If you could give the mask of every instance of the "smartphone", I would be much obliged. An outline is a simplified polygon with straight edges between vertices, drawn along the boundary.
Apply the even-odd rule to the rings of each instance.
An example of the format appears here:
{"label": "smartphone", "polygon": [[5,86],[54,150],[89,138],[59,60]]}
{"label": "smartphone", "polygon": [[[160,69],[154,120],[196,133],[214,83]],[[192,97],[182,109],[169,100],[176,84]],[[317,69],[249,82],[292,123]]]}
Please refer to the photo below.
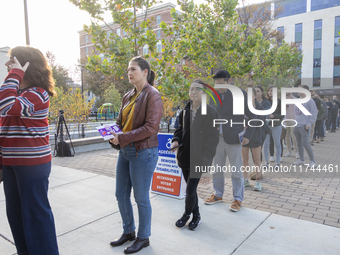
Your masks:
{"label": "smartphone", "polygon": [[182,146],[184,144],[179,144],[179,145],[169,149],[166,151],[171,151]]}

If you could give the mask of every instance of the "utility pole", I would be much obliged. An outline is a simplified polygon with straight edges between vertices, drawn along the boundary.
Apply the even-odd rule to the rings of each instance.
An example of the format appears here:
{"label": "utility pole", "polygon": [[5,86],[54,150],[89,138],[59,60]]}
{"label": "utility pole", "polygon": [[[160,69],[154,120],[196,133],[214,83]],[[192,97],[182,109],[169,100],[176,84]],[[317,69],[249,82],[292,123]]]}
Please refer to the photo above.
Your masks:
{"label": "utility pole", "polygon": [[[134,17],[134,29],[136,32],[136,9],[135,0],[133,0]],[[134,56],[137,56],[137,40],[136,38],[134,39],[135,47],[134,52]]]}
{"label": "utility pole", "polygon": [[29,46],[30,46],[29,31],[28,19],[27,4],[27,0],[24,0],[24,8],[25,20],[25,24],[26,40],[26,45]]}

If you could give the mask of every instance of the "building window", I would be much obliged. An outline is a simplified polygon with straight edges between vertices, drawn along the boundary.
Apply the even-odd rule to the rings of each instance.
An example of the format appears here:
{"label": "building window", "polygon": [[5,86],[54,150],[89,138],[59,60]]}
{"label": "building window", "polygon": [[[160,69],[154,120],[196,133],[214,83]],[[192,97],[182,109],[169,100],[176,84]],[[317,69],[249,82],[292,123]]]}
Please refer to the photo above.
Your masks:
{"label": "building window", "polygon": [[120,30],[120,28],[117,28],[116,32],[119,37],[121,35]]}
{"label": "building window", "polygon": [[334,7],[340,5],[340,0],[311,0],[311,11],[313,11],[327,8]]}
{"label": "building window", "polygon": [[160,54],[162,51],[162,43],[161,42],[157,42],[157,50]]}
{"label": "building window", "polygon": [[295,24],[295,41],[296,43],[301,42],[302,42],[302,23],[298,23],[300,24]]}
{"label": "building window", "polygon": [[314,23],[314,45],[313,64],[313,86],[320,86],[321,72],[321,58],[322,38],[322,20],[315,20]]}
{"label": "building window", "polygon": [[274,6],[275,10],[281,7],[283,8],[282,12],[278,15],[279,18],[307,12],[306,11],[307,1],[308,0],[285,0],[283,1],[275,2]]}
{"label": "building window", "polygon": [[160,39],[161,37],[161,30],[157,30],[157,39]]}
{"label": "building window", "polygon": [[127,35],[127,33],[124,29],[123,31],[123,35]]}
{"label": "building window", "polygon": [[88,41],[88,35],[85,35],[85,42],[87,45]]}
{"label": "building window", "polygon": [[[300,54],[302,51],[302,23],[298,23],[300,24],[295,24],[295,41],[296,45],[299,50]],[[301,80],[301,66],[297,68],[297,69],[299,73],[299,77]]]}
{"label": "building window", "polygon": [[157,15],[156,17],[156,21],[157,25],[160,25],[161,21],[161,15]]}
{"label": "building window", "polygon": [[[284,37],[284,27],[282,26],[283,27],[278,27],[277,30],[282,36],[283,39]],[[282,39],[279,39],[277,42],[280,47],[282,43]]]}
{"label": "building window", "polygon": [[88,47],[85,47],[85,52],[87,56],[88,54]]}
{"label": "building window", "polygon": [[148,53],[148,45],[144,45],[143,50],[143,55],[149,54]]}
{"label": "building window", "polygon": [[334,43],[334,58],[333,77],[333,85],[340,85],[340,45],[339,41],[340,37],[339,33],[340,29],[340,16],[336,16],[338,17],[335,17],[335,24]]}

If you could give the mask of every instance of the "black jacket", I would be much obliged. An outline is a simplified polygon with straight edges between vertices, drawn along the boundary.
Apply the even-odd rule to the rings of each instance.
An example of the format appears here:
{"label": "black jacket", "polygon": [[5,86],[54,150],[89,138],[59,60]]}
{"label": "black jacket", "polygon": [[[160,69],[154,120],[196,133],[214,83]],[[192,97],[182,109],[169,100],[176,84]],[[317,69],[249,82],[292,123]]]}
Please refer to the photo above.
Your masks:
{"label": "black jacket", "polygon": [[[256,115],[251,112],[248,107],[247,100],[247,93],[243,90],[242,90],[244,97],[244,106],[245,114],[246,115],[235,115],[233,113],[233,97],[231,92],[228,88],[223,94],[219,91],[217,91],[220,97],[222,102],[222,107],[218,99],[217,101],[216,99],[217,105],[216,107],[211,99],[209,104],[214,107],[217,111],[218,115],[220,119],[225,119],[229,122],[227,124],[223,124],[222,126],[224,141],[228,144],[240,144],[239,138],[238,134],[243,131],[244,127],[243,124],[234,124],[235,122],[242,123],[246,119],[243,117],[247,116],[249,121],[251,119],[256,119]],[[251,139],[253,135],[255,130],[253,127],[248,127],[244,135],[245,138]],[[233,123],[232,128],[230,125],[232,120]],[[214,93],[214,97],[217,98]]]}
{"label": "black jacket", "polygon": [[179,144],[183,144],[178,150],[177,156],[178,162],[178,166],[182,168],[188,168],[192,169],[196,166],[210,166],[215,155],[219,137],[217,127],[213,127],[213,120],[218,118],[217,112],[207,104],[207,115],[201,115],[201,105],[197,110],[193,123],[192,121],[190,107],[191,102],[189,102],[180,114],[179,117],[179,125],[174,134],[172,141],[178,141]]}

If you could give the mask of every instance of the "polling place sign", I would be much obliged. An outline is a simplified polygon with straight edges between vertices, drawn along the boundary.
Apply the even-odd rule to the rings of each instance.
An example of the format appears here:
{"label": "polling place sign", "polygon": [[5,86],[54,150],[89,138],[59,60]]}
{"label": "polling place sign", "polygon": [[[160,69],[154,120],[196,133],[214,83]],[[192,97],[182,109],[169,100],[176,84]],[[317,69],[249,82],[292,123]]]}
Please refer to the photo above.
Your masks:
{"label": "polling place sign", "polygon": [[186,185],[182,172],[181,168],[178,167],[176,159],[176,153],[167,150],[171,148],[171,141],[174,134],[169,134],[159,133],[158,136],[159,145],[158,150],[158,160],[153,176],[151,188],[152,192],[169,196],[181,199],[185,197],[185,193]]}

